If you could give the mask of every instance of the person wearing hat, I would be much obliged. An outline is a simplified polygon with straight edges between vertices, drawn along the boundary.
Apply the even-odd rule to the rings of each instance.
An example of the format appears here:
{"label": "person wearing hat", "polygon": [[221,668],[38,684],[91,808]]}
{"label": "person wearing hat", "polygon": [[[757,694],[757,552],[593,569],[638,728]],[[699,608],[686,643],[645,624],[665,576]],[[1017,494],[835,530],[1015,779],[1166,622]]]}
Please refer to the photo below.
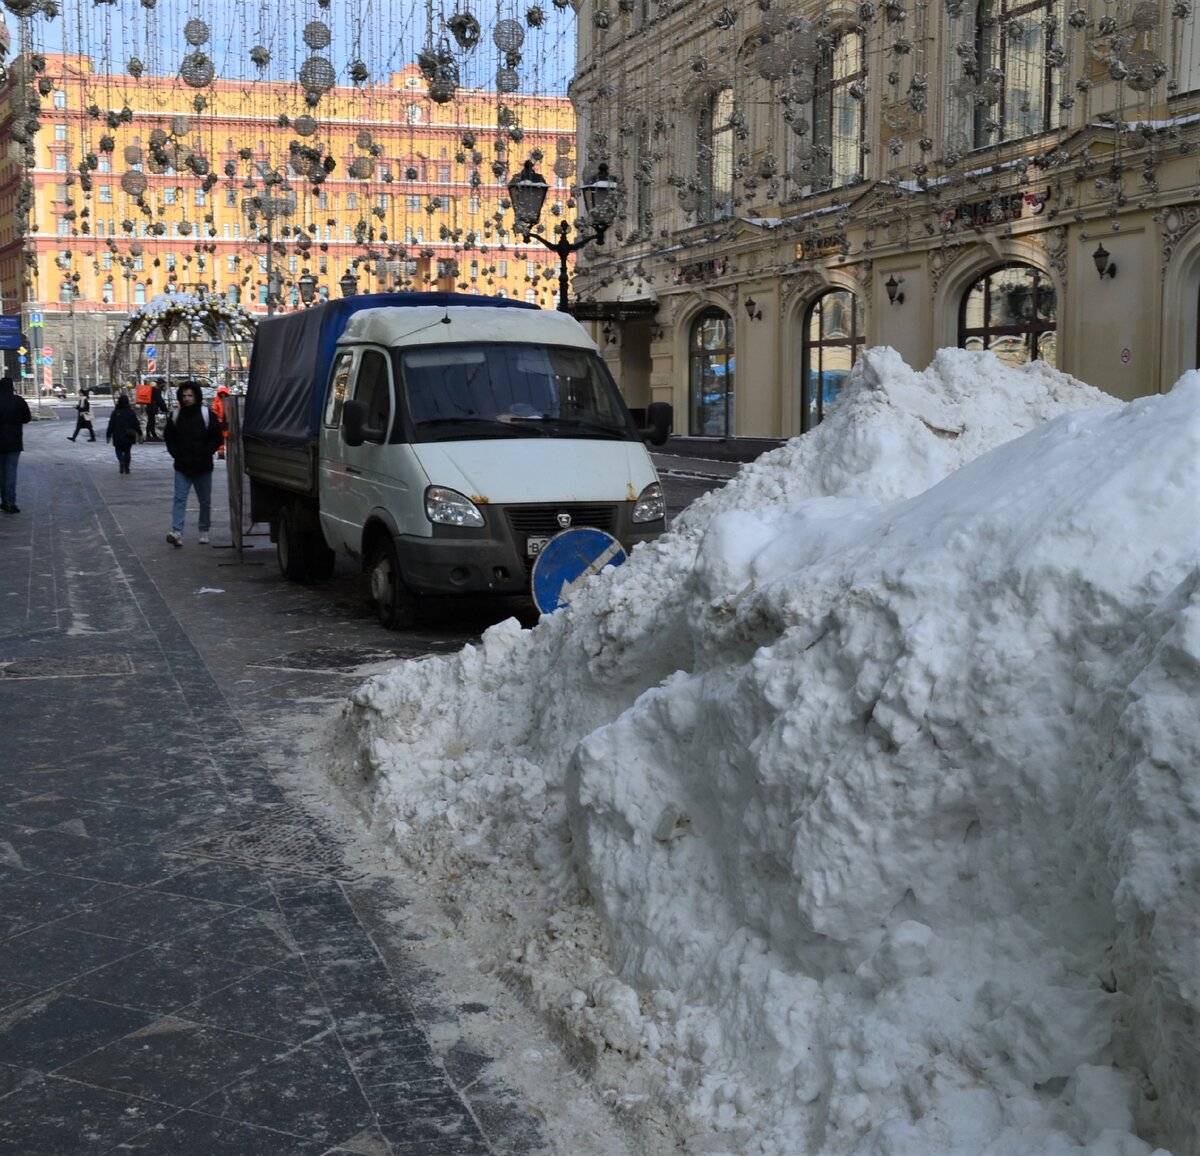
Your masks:
{"label": "person wearing hat", "polygon": [[199,544],[208,544],[211,521],[211,495],[214,466],[213,456],[222,444],[221,427],[214,414],[203,403],[201,387],[196,381],[184,381],[177,390],[178,407],[169,415],[164,430],[164,441],[174,463],[175,481],[171,531],[166,535],[166,540],[175,547],[182,547],[188,492],[194,489],[199,505]]}
{"label": "person wearing hat", "polygon": [[0,378],[0,511],[11,514],[20,513],[16,500],[17,471],[20,454],[23,450],[23,426],[31,420],[31,413],[25,399],[16,394],[12,378],[6,375]]}

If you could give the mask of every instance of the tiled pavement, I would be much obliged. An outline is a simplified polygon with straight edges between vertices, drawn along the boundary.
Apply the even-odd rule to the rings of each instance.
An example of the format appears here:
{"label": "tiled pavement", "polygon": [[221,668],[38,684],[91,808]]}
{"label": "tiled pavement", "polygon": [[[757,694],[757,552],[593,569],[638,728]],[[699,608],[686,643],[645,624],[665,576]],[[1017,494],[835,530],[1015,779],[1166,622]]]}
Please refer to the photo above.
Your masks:
{"label": "tiled pavement", "polygon": [[[288,797],[267,747],[280,697],[314,695],[339,675],[303,672],[304,660],[272,664],[272,655],[401,647],[379,632],[351,592],[282,589],[272,566],[231,566],[230,552],[165,546],[171,475],[160,445],[136,447],[132,476],[120,476],[107,446],[66,443],[67,423],[47,420],[28,426],[16,515],[0,515],[0,1153],[40,1156],[89,1153],[426,1155],[548,1152],[540,1121],[516,1095],[488,1079],[491,1058],[465,1042],[435,1056],[427,1032],[430,1017],[451,1015],[430,996],[429,979],[405,962],[403,923],[391,945],[380,940],[398,901],[383,878],[360,874],[342,859],[336,834]],[[214,547],[229,540],[223,519],[213,531]]]}

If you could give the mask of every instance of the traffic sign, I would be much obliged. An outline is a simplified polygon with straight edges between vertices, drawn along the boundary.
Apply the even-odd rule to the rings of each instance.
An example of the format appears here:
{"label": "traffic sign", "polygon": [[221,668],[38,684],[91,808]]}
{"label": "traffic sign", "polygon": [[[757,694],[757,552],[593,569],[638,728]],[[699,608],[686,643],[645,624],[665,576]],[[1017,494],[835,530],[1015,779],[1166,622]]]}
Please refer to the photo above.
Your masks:
{"label": "traffic sign", "polygon": [[47,345],[43,347],[42,352],[43,356],[48,359],[54,352],[53,348]]}
{"label": "traffic sign", "polygon": [[19,355],[18,360],[20,364],[25,364],[27,360],[26,356],[24,351],[22,350]]}
{"label": "traffic sign", "polygon": [[30,326],[41,327],[43,326],[43,314],[40,312],[33,312],[30,316]]}
{"label": "traffic sign", "polygon": [[605,532],[591,527],[580,527],[562,531],[540,547],[532,569],[531,592],[539,612],[548,614],[566,605],[586,579],[606,568],[622,564],[627,557],[618,540]]}
{"label": "traffic sign", "polygon": [[43,359],[43,365],[47,367],[53,366],[54,357],[46,356]]}
{"label": "traffic sign", "polygon": [[22,345],[18,347],[18,353],[23,357],[28,352],[26,346]]}

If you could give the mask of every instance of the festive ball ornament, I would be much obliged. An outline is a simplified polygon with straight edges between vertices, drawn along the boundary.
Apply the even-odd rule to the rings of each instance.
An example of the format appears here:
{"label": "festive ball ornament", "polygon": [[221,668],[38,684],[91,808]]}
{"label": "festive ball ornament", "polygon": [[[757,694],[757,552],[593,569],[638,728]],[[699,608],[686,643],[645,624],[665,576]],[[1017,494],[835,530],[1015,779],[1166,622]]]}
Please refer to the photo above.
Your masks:
{"label": "festive ball ornament", "polygon": [[185,83],[192,87],[197,88],[207,87],[213,80],[215,76],[215,70],[212,62],[206,54],[200,51],[196,51],[185,57],[180,68],[180,74]]}
{"label": "festive ball ornament", "polygon": [[307,91],[326,92],[333,87],[336,80],[336,72],[328,59],[318,55],[312,55],[300,67],[298,78],[301,84]]}
{"label": "festive ball ornament", "polygon": [[145,174],[139,171],[128,171],[122,175],[120,183],[123,191],[131,196],[137,197],[142,195],[148,186],[148,182]]}
{"label": "festive ball ornament", "polygon": [[197,19],[190,19],[184,27],[184,37],[187,43],[195,47],[201,46],[209,40],[210,34],[209,26],[204,21]]}
{"label": "festive ball ornament", "polygon": [[299,136],[306,137],[314,135],[318,127],[318,123],[314,117],[307,115],[302,115],[293,120],[293,127]]}
{"label": "festive ball ornament", "polygon": [[507,51],[520,48],[525,38],[525,30],[518,21],[510,19],[504,19],[497,22],[492,35],[494,45],[502,51]]}
{"label": "festive ball ornament", "polygon": [[305,25],[303,32],[303,41],[310,49],[319,50],[327,47],[332,42],[332,36],[328,27],[319,21],[313,21]]}

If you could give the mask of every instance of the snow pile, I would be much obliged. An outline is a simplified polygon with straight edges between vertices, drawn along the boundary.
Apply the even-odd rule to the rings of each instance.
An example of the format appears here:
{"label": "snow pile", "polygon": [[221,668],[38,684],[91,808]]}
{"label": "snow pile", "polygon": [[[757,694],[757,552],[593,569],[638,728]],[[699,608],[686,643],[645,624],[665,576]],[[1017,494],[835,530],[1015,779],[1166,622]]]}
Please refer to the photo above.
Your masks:
{"label": "snow pile", "polygon": [[370,805],[405,857],[454,903],[486,964],[504,964],[589,1050],[617,1103],[663,1093],[690,1151],[879,1156],[1058,1153],[1146,1156],[1149,1135],[1189,1152],[1198,1134],[1200,959],[1200,755],[1194,705],[1200,696],[1200,378],[1190,374],[1169,395],[1124,406],[1042,365],[1008,370],[989,356],[946,350],[921,374],[886,349],[865,354],[841,401],[822,427],[745,469],[734,484],[697,502],[671,533],[592,583],[575,605],[527,631],[504,622],[459,655],[402,665],[362,686],[344,716],[344,779],[369,783]]}

